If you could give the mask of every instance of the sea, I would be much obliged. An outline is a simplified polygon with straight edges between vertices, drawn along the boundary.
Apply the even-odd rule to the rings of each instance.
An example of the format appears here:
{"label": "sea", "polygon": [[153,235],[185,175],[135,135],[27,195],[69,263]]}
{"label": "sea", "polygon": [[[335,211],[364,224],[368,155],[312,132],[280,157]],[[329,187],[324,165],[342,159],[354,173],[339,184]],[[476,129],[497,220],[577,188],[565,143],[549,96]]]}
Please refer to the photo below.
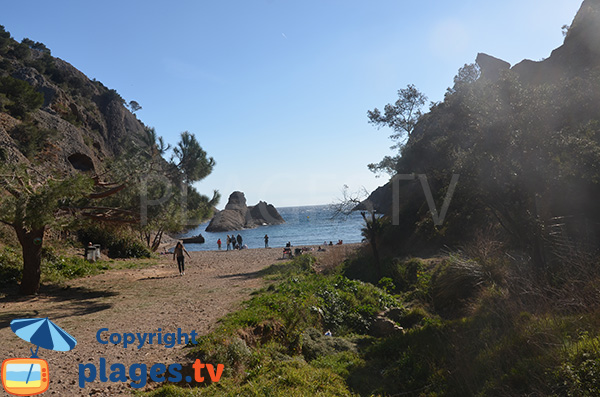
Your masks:
{"label": "sea", "polygon": [[357,211],[349,215],[335,215],[335,210],[329,205],[317,205],[313,206],[286,207],[278,208],[279,213],[285,221],[285,224],[261,226],[257,228],[215,233],[206,232],[207,222],[177,237],[182,238],[203,234],[206,243],[200,244],[185,243],[186,249],[190,251],[218,250],[217,240],[222,239],[222,249],[226,249],[226,236],[233,234],[242,236],[243,242],[249,248],[264,248],[264,236],[269,235],[269,247],[283,247],[289,242],[296,247],[308,245],[322,245],[331,243],[336,244],[340,239],[344,243],[355,243],[363,241],[361,230],[364,225],[364,220]]}

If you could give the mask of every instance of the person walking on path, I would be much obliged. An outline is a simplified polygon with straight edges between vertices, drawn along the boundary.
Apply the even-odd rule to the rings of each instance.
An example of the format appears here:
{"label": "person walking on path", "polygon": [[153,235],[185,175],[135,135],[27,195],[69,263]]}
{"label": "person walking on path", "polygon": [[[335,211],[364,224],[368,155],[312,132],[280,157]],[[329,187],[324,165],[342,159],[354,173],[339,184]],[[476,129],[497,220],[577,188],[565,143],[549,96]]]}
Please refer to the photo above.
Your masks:
{"label": "person walking on path", "polygon": [[229,251],[231,247],[231,239],[229,235],[227,235],[226,243],[227,245],[227,251]]}
{"label": "person walking on path", "polygon": [[238,246],[241,250],[242,245],[242,241],[243,241],[242,237],[239,233],[237,236],[237,240]]}
{"label": "person walking on path", "polygon": [[269,238],[267,234],[265,234],[264,239],[265,244],[265,248],[268,248],[268,244]]}
{"label": "person walking on path", "polygon": [[217,242],[218,248],[218,250],[221,250],[221,245],[222,243],[220,237]]}
{"label": "person walking on path", "polygon": [[182,276],[185,275],[184,260],[184,252],[191,260],[191,257],[181,242],[178,242],[173,252],[173,260],[177,259],[178,266],[180,275]]}

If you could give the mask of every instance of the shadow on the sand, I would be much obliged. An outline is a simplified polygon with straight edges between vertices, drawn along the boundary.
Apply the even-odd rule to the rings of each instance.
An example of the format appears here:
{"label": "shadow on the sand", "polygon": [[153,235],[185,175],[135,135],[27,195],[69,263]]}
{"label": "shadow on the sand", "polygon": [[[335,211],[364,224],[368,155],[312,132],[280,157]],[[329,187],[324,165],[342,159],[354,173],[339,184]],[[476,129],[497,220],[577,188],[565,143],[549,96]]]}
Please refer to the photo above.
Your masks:
{"label": "shadow on the sand", "polygon": [[8,327],[13,319],[20,318],[50,317],[53,319],[84,315],[109,309],[113,306],[111,304],[99,301],[100,299],[119,295],[113,291],[99,290],[95,290],[82,287],[69,287],[67,288],[55,286],[42,286],[38,295],[24,296],[18,295],[15,288],[14,292],[0,299],[0,304],[4,304],[33,301],[38,299],[42,299],[48,302],[57,303],[46,311],[39,311],[34,309],[18,310],[0,314],[0,329]]}
{"label": "shadow on the sand", "polygon": [[254,271],[256,272],[240,273],[226,275],[222,275],[216,277],[218,278],[225,279],[236,279],[234,278],[243,279],[250,279],[259,278],[263,275],[263,271]]}
{"label": "shadow on the sand", "polygon": [[174,278],[179,278],[182,276],[175,274],[171,275],[159,276],[151,276],[144,278],[139,279],[136,281],[143,281],[156,280]]}

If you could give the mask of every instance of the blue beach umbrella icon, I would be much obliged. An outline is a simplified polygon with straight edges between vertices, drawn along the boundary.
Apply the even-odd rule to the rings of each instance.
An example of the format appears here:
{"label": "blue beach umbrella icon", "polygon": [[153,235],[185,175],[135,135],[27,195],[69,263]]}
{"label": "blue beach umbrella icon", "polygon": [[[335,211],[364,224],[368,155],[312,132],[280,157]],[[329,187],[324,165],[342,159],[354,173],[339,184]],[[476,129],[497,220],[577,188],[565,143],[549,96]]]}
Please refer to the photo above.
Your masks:
{"label": "blue beach umbrella icon", "polygon": [[[33,319],[16,319],[11,321],[10,326],[13,332],[22,339],[27,341],[36,345],[36,351],[30,350],[32,354],[31,358],[37,358],[37,353],[40,346],[48,350],[63,351],[67,351],[71,350],[76,346],[77,342],[75,338],[63,330],[47,318],[37,318]],[[26,383],[28,383],[34,364],[31,364],[27,378]]]}
{"label": "blue beach umbrella icon", "polygon": [[37,318],[33,319],[16,319],[11,321],[10,326],[13,332],[22,339],[32,343],[37,346],[35,354],[31,348],[32,358],[36,358],[39,346],[49,350],[62,351],[67,351],[71,350],[76,346],[77,342],[75,338],[63,330],[47,318]]}

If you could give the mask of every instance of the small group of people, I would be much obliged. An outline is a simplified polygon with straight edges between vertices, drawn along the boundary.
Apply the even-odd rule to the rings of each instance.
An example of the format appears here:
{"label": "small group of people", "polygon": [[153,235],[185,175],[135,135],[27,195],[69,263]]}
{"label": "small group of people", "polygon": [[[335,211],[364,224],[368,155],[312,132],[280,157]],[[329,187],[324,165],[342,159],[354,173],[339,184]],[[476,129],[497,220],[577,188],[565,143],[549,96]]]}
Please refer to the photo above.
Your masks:
{"label": "small group of people", "polygon": [[[242,236],[238,233],[237,237],[232,234],[231,236],[227,235],[226,241],[227,247],[227,252],[231,249],[237,249],[248,248],[243,245],[243,240]],[[220,238],[218,241],[219,251],[221,248]]]}
{"label": "small group of people", "polygon": [[[325,240],[324,245],[328,246],[326,245],[333,246],[334,244],[331,240],[328,244]],[[340,239],[335,245],[343,245],[343,240]]]}

